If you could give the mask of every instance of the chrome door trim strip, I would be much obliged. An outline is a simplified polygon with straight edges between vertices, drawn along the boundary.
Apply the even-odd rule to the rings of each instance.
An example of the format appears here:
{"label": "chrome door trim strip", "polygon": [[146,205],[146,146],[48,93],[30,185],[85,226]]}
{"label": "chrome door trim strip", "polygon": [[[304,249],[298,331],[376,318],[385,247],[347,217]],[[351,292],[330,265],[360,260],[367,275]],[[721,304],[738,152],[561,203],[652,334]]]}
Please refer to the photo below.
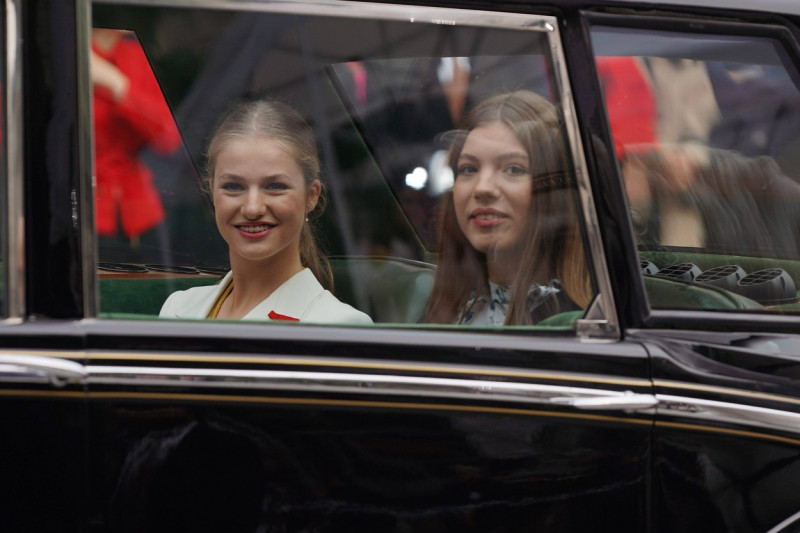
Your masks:
{"label": "chrome door trim strip", "polygon": [[[534,371],[522,368],[506,367],[491,367],[476,365],[461,365],[410,361],[406,362],[375,359],[351,359],[282,355],[256,355],[194,354],[130,352],[87,352],[71,350],[48,350],[0,349],[0,357],[6,355],[29,355],[79,361],[123,361],[156,364],[172,363],[214,365],[220,364],[233,365],[285,366],[349,369],[351,374],[361,371],[380,372],[413,372],[443,375],[492,377],[522,380],[546,380],[552,382],[563,382],[582,383],[623,388],[645,389],[653,385],[657,388],[669,388],[724,395],[741,400],[754,399],[796,406],[800,406],[800,398],[725,387],[660,380],[650,381],[645,379],[604,377],[587,374],[569,374],[561,372]],[[682,402],[702,401],[690,397],[657,393],[656,398],[682,398]],[[108,369],[111,374],[116,367],[101,364],[90,367]],[[728,405],[740,405],[732,402],[722,402]],[[130,367],[137,369],[154,367]],[[194,371],[186,368],[185,373]]]}
{"label": "chrome door trim strip", "polygon": [[[455,375],[486,376],[532,380],[565,381],[639,388],[651,388],[651,382],[645,379],[606,377],[588,374],[571,374],[543,371],[534,371],[511,367],[506,368],[471,365],[456,366],[438,363],[408,362],[408,363],[383,360],[333,359],[290,356],[201,355],[125,354],[90,354],[86,357],[90,361],[95,360],[162,363],[170,362],[206,364],[243,364],[254,365],[343,368],[353,371],[383,371],[422,372],[440,375]],[[20,354],[29,352],[16,350],[8,353]],[[38,353],[30,352],[32,356]],[[47,354],[54,357],[58,355]]]}
{"label": "chrome door trim strip", "polygon": [[[401,372],[422,373],[439,376],[475,376],[486,379],[543,380],[549,382],[565,382],[639,390],[650,390],[652,383],[646,379],[606,377],[599,375],[530,370],[523,368],[449,364],[411,361],[407,362],[376,359],[350,359],[284,355],[210,354],[184,354],[125,352],[96,352],[12,349],[0,349],[0,359],[5,356],[31,356],[76,361],[125,361],[130,369],[153,368],[152,366],[130,367],[131,363],[198,365],[214,366],[219,365],[243,365],[265,367],[294,367],[334,369],[329,373],[334,373],[340,369],[347,369],[351,374],[359,372]],[[90,368],[116,369],[120,367],[99,363]],[[189,368],[182,373],[195,371]],[[254,369],[246,372],[258,371]]]}
{"label": "chrome door trim strip", "polygon": [[81,383],[85,380],[86,372],[84,365],[69,360],[19,354],[21,355],[0,355],[0,383],[21,381],[28,382],[47,382],[56,387],[62,387],[70,383]]}
{"label": "chrome door trim strip", "polygon": [[734,396],[786,403],[800,405],[800,398],[784,396],[774,394],[729,388],[727,387],[689,383],[655,379],[653,383],[657,391],[661,388],[671,388]]}
{"label": "chrome door trim strip", "polygon": [[596,389],[558,385],[466,379],[376,374],[261,370],[164,368],[160,367],[121,367],[88,365],[85,382],[91,388],[95,386],[160,387],[175,389],[226,389],[260,391],[281,391],[432,398],[542,405],[580,410],[582,402],[574,400],[609,400],[610,405],[618,405],[607,410],[651,416],[657,415],[655,419],[674,418],[689,419],[704,423],[732,425],[750,429],[757,428],[800,435],[800,413],[740,404],[661,394],[654,395],[658,406],[646,408],[625,407],[625,398],[631,395],[631,391]]}
{"label": "chrome door trim strip", "polygon": [[769,533],[779,533],[783,531],[793,531],[784,529],[790,526],[795,525],[800,521],[800,510],[798,512],[790,516],[766,532]]}
{"label": "chrome door trim strip", "polygon": [[571,407],[570,400],[603,398],[610,400],[627,397],[631,392],[563,386],[500,381],[392,375],[294,371],[214,369],[196,369],[152,367],[111,367],[90,365],[86,367],[86,384],[90,387],[105,386],[165,387],[186,389],[201,388],[214,388],[261,391],[300,391],[305,392],[359,394],[452,399],[548,405],[556,407]]}
{"label": "chrome door trim strip", "polygon": [[24,0],[6,0],[5,5],[6,22],[5,27],[5,95],[3,108],[4,124],[3,138],[5,142],[5,178],[6,190],[5,197],[4,244],[2,248],[4,264],[4,288],[6,304],[5,316],[13,321],[22,319],[26,314],[25,285],[24,178],[23,111],[22,11]]}
{"label": "chrome door trim strip", "polygon": [[689,397],[657,394],[658,404],[656,408],[657,422],[665,417],[686,418],[703,422],[709,422],[788,432],[800,436],[800,413],[725,402],[698,399]]}
{"label": "chrome door trim strip", "polygon": [[[201,402],[220,404],[251,404],[281,406],[311,406],[323,409],[327,409],[343,407],[402,410],[420,410],[434,412],[443,412],[492,414],[543,417],[573,421],[577,420],[641,426],[651,426],[654,422],[649,418],[635,418],[613,414],[596,414],[592,413],[543,410],[517,407],[491,406],[476,404],[453,404],[441,402],[423,402],[380,400],[362,400],[277,396],[257,396],[227,395],[203,393],[160,393],[138,392],[90,392],[85,396],[91,401],[129,401],[133,400],[158,401]],[[27,391],[33,396],[45,397],[54,394],[50,391]],[[776,440],[772,435],[762,435],[765,439]],[[0,396],[4,395],[4,391],[0,388]],[[776,438],[783,441],[787,438]]]}
{"label": "chrome door trim strip", "polygon": [[[526,380],[541,380],[616,386],[620,388],[651,389],[652,384],[649,380],[643,379],[560,372],[543,370],[537,371],[526,368],[425,362],[419,361],[400,361],[385,359],[349,359],[319,356],[220,354],[133,352],[108,352],[68,350],[0,349],[0,357],[7,355],[13,356],[24,355],[80,361],[127,361],[127,367],[134,363],[148,363],[152,365],[170,363],[204,365],[241,365],[310,367],[348,369],[352,372],[409,372],[445,375],[492,377]],[[97,364],[94,367],[118,368],[110,365]],[[132,368],[153,368],[144,366]]]}

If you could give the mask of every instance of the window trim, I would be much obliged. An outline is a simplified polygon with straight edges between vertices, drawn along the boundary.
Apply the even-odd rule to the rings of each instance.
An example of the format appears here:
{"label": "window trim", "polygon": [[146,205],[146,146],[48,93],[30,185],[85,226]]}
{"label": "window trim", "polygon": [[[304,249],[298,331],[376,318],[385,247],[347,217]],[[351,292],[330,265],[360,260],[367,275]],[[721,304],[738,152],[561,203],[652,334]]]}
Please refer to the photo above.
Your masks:
{"label": "window trim", "polygon": [[5,144],[5,215],[2,253],[6,267],[4,271],[2,293],[6,302],[5,317],[7,321],[18,322],[26,315],[25,267],[24,192],[23,100],[22,13],[24,0],[5,0],[5,86],[3,111],[4,121],[3,125]]}
{"label": "window trim", "polygon": [[[661,31],[679,33],[726,35],[741,37],[769,38],[783,47],[781,53],[800,71],[800,44],[789,27],[782,25],[779,20],[752,23],[702,18],[696,15],[680,13],[660,14],[653,16],[634,14],[622,15],[584,11],[584,18],[587,24],[588,40],[593,61],[597,58],[591,39],[591,32],[594,26],[605,26],[644,31]],[[725,330],[731,329],[780,332],[796,331],[800,315],[740,311],[652,308],[646,293],[643,276],[637,268],[631,279],[644,296],[644,304],[641,328],[652,329]],[[603,108],[605,134],[612,138],[605,102]],[[622,174],[616,154],[613,159],[617,180],[622,184]],[[625,208],[631,239],[634,235],[626,198]]]}
{"label": "window trim", "polygon": [[[409,21],[435,25],[463,25],[542,32],[547,36],[554,73],[554,85],[563,115],[580,199],[589,257],[586,262],[591,265],[597,292],[584,317],[576,322],[577,337],[581,339],[620,340],[620,328],[601,234],[575,108],[557,18],[544,15],[422,6],[368,3],[347,1],[333,2],[326,0],[290,0],[282,2],[269,2],[222,0],[105,0],[92,3],[125,6],[154,6],[166,8],[211,9],[304,15]],[[99,295],[96,270],[92,267],[97,259],[96,242],[91,213],[82,213],[82,226],[84,261],[84,277],[86,285],[87,317],[96,317]],[[80,80],[88,80],[87,39],[90,29],[90,25],[81,29],[81,67],[84,71]],[[90,108],[90,92],[81,90],[81,106]],[[91,167],[91,159],[84,162],[83,168]],[[93,210],[83,206],[84,212]],[[83,176],[85,183],[91,181]]]}
{"label": "window trim", "polygon": [[95,233],[94,204],[94,116],[92,102],[92,84],[90,70],[91,36],[92,20],[89,1],[78,2],[76,17],[78,88],[77,109],[79,134],[78,139],[79,152],[77,155],[81,172],[79,179],[79,199],[71,198],[73,213],[78,210],[77,215],[80,222],[82,279],[84,318],[96,317],[99,309],[99,292],[97,288],[98,279],[96,270],[97,256],[97,238]]}

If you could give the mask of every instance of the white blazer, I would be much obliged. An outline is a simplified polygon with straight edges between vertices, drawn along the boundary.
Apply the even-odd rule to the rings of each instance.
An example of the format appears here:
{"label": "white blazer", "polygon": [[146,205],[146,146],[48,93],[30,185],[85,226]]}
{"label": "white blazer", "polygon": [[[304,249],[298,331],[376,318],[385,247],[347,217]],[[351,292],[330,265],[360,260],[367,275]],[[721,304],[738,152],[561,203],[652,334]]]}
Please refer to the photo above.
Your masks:
{"label": "white blazer", "polygon": [[[285,282],[268,297],[249,312],[243,319],[264,321],[277,320],[322,323],[338,323],[371,324],[372,320],[369,316],[340,301],[328,291],[324,289],[309,269],[305,268]],[[229,283],[232,273],[228,272],[220,282],[214,285],[194,287],[184,291],[178,291],[171,294],[163,305],[159,316],[163,318],[202,319],[206,318],[220,294]]]}

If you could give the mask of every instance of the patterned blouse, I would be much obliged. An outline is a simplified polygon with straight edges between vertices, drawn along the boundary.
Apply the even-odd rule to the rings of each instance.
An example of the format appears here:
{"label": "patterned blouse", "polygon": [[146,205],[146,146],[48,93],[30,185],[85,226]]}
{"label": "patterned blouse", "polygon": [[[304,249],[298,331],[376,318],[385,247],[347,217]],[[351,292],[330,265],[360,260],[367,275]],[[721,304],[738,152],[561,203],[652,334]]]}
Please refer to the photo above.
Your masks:
{"label": "patterned blouse", "polygon": [[[467,303],[457,323],[467,325],[481,325],[496,326],[503,325],[510,301],[511,287],[499,285],[489,281],[489,291],[477,296],[473,294]],[[558,280],[553,280],[550,285],[532,284],[528,293],[527,304],[528,314],[532,312],[550,298],[561,292]]]}

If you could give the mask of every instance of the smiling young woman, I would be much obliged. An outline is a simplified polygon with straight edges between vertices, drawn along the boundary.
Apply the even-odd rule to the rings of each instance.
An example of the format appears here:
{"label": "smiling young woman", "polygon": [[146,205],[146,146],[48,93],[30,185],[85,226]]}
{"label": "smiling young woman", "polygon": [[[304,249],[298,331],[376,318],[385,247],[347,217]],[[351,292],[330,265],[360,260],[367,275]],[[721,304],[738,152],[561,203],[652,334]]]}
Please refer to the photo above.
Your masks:
{"label": "smiling young woman", "polygon": [[271,269],[273,275],[279,278],[290,276],[302,270],[299,248],[302,230],[306,214],[315,208],[322,188],[318,179],[306,185],[302,170],[291,154],[276,141],[269,138],[251,137],[232,141],[218,151],[210,183],[217,227],[229,248],[232,269],[237,273],[251,267]]}
{"label": "smiling young woman", "polygon": [[323,187],[319,177],[320,167],[313,132],[303,118],[291,108],[276,102],[261,100],[240,104],[225,117],[210,143],[208,154],[208,183],[212,197],[217,228],[228,246],[231,270],[217,285],[173,293],[163,305],[160,316],[182,318],[215,318],[343,323],[372,323],[369,317],[335,298],[322,284],[330,285],[331,273],[327,260],[320,254],[314,240],[310,224],[324,207]]}
{"label": "smiling young woman", "polygon": [[532,198],[531,162],[524,146],[519,142],[510,128],[500,121],[474,127],[468,135],[456,163],[456,178],[452,193],[456,219],[465,237],[476,250],[490,258],[487,262],[488,274],[490,280],[510,285],[514,277],[514,265],[518,264],[523,250]]}
{"label": "smiling young woman", "polygon": [[467,116],[450,147],[449,162],[456,178],[452,192],[444,195],[441,206],[437,272],[427,315],[427,322],[484,325],[532,325],[555,313],[584,308],[592,295],[575,205],[576,198],[567,172],[566,149],[561,136],[559,115],[554,105],[529,90],[496,95],[478,104]]}

